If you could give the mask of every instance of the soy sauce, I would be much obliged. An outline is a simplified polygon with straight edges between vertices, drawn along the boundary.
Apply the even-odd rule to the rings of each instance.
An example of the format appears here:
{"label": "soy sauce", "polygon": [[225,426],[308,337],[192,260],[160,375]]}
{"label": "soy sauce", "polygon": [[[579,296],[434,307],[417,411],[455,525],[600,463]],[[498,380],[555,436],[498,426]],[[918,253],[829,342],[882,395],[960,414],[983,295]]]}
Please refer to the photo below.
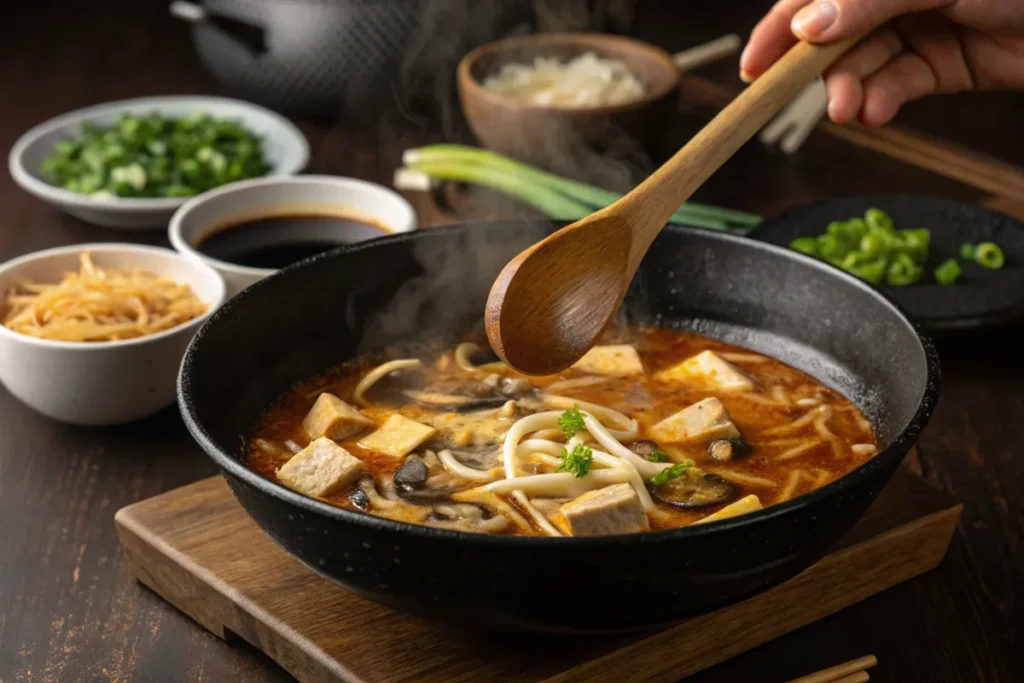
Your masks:
{"label": "soy sauce", "polygon": [[380,237],[389,232],[374,224],[342,216],[315,214],[311,215],[288,215],[249,219],[235,224],[228,225],[204,237],[197,246],[199,252],[211,258],[234,264],[257,268],[278,269],[319,253],[344,245]]}

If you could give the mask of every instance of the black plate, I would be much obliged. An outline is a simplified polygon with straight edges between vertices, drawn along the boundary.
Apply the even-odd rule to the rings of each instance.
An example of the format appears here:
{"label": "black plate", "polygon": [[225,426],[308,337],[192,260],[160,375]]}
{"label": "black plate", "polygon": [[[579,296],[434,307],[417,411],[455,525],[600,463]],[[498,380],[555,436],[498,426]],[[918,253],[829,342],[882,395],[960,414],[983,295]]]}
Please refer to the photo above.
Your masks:
{"label": "black plate", "polygon": [[[928,228],[931,232],[931,247],[925,274],[917,284],[905,287],[880,287],[881,291],[902,306],[912,319],[931,331],[977,328],[1011,322],[1024,317],[1024,223],[978,206],[930,196],[882,195],[833,198],[799,206],[767,219],[751,233],[750,237],[786,247],[796,237],[822,234],[830,222],[862,216],[871,207],[880,208],[890,215],[898,228]],[[948,257],[959,258],[959,247],[963,242],[979,243],[986,241],[994,242],[1004,250],[1007,264],[1000,270],[988,270],[974,264],[961,264],[963,274],[954,286],[942,286],[935,282],[933,272],[936,266]]]}
{"label": "black plate", "polygon": [[631,317],[684,328],[777,357],[850,396],[872,421],[884,449],[867,463],[822,489],[752,514],[703,525],[639,534],[584,538],[486,536],[407,524],[339,508],[298,494],[245,468],[238,435],[249,434],[267,405],[295,383],[355,355],[412,337],[464,330],[480,322],[489,287],[506,261],[550,231],[547,222],[505,222],[436,228],[378,239],[323,254],[285,269],[243,291],[214,314],[193,339],[182,366],[178,384],[180,407],[190,432],[221,469],[241,505],[275,541],[313,569],[372,599],[416,615],[484,629],[565,633],[602,632],[655,626],[741,600],[795,575],[823,556],[829,546],[850,528],[880,492],[930,416],[937,396],[939,372],[935,349],[892,303],[853,277],[800,254],[737,236],[672,227],[664,230],[645,259],[624,304]]}

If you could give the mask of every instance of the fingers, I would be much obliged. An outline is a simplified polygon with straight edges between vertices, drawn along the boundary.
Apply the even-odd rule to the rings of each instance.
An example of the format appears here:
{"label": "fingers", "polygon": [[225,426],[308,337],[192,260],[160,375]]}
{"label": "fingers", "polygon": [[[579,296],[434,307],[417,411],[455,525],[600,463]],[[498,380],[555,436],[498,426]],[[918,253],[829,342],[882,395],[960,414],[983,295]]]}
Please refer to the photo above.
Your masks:
{"label": "fingers", "polygon": [[812,42],[829,42],[844,38],[866,35],[897,16],[941,7],[947,4],[947,0],[817,0],[801,9],[793,18],[791,25],[792,31],[798,38]]}
{"label": "fingers", "polygon": [[863,80],[883,67],[902,50],[902,42],[896,31],[889,27],[865,40],[833,65],[827,73],[826,83],[829,99],[828,116],[837,123],[846,123],[855,119],[860,111],[863,103]]}
{"label": "fingers", "polygon": [[929,64],[918,54],[904,53],[867,79],[864,84],[864,99],[861,115],[861,122],[869,126],[880,126],[889,122],[896,114],[901,106],[905,103],[936,91],[938,83],[936,76]]}
{"label": "fingers", "polygon": [[740,60],[741,77],[747,82],[761,75],[799,39],[815,42],[828,42],[847,37],[866,35],[898,15],[946,6],[950,0],[779,0],[754,29]]}
{"label": "fingers", "polygon": [[779,0],[752,31],[750,39],[740,58],[740,70],[741,78],[748,82],[761,75],[765,70],[794,45],[797,41],[790,28],[791,21],[797,12],[811,0]]}

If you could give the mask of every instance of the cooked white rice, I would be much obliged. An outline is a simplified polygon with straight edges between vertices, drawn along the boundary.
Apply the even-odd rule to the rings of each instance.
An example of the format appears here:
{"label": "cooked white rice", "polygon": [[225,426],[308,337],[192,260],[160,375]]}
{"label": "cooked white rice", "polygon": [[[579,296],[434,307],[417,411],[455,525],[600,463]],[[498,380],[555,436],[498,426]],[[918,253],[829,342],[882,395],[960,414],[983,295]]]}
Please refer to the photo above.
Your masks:
{"label": "cooked white rice", "polygon": [[645,90],[644,85],[622,60],[600,58],[594,52],[588,52],[567,62],[561,62],[556,58],[537,57],[532,64],[505,63],[498,73],[487,78],[483,84],[487,90],[524,104],[547,105],[582,108],[627,103],[643,98]]}

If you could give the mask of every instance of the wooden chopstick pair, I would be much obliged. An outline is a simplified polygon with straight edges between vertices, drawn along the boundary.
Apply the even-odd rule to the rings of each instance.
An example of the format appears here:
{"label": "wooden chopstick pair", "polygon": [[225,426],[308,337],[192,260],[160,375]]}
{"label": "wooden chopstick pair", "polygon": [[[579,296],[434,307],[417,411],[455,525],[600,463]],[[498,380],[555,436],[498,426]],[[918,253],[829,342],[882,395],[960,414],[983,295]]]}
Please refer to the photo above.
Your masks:
{"label": "wooden chopstick pair", "polygon": [[[762,143],[770,145],[777,144],[784,153],[791,154],[799,149],[810,133],[826,114],[827,108],[827,95],[823,81],[819,78],[802,90],[762,131],[759,138]],[[678,53],[673,56],[673,60],[681,71],[691,70],[728,56],[738,51],[742,44],[742,39],[737,34],[729,34]]]}
{"label": "wooden chopstick pair", "polygon": [[787,683],[865,683],[871,679],[866,670],[876,665],[878,661],[874,655],[870,655],[792,680]]}

